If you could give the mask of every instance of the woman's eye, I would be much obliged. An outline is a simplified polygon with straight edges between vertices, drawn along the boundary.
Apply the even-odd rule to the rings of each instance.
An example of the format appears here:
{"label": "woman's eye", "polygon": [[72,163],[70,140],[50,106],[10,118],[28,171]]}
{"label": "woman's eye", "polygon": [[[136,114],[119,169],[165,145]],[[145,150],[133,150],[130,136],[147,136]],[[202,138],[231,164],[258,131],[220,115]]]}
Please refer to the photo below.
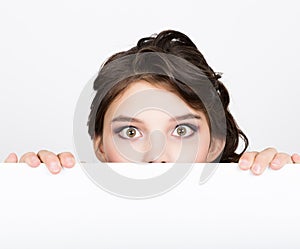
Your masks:
{"label": "woman's eye", "polygon": [[141,137],[142,135],[137,128],[129,126],[130,127],[126,127],[122,129],[119,133],[119,135],[123,138],[129,139],[134,138]]}
{"label": "woman's eye", "polygon": [[182,137],[188,137],[194,134],[194,132],[198,129],[195,127],[191,127],[188,125],[177,125],[175,129],[172,134],[173,136]]}

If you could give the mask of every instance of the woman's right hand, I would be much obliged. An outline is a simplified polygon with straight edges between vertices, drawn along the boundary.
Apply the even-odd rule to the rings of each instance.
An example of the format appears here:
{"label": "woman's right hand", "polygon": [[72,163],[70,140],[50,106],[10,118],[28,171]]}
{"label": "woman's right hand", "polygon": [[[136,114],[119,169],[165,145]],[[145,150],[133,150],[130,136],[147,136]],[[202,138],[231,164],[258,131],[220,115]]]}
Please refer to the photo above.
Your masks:
{"label": "woman's right hand", "polygon": [[72,168],[75,164],[75,159],[71,152],[64,152],[57,154],[47,150],[40,150],[37,154],[33,152],[28,152],[21,156],[20,160],[18,160],[18,156],[14,153],[9,154],[7,158],[6,158],[4,162],[7,163],[25,163],[32,167],[37,167],[42,163],[44,163],[48,169],[52,174],[57,174],[61,172],[62,168]]}

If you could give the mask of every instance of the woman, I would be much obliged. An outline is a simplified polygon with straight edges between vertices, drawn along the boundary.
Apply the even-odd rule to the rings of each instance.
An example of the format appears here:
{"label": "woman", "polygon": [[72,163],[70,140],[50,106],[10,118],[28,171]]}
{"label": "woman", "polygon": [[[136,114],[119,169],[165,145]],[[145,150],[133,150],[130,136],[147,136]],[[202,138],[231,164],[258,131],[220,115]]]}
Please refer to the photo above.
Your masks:
{"label": "woman", "polygon": [[[102,67],[94,83],[96,94],[92,104],[88,125],[90,135],[94,145],[95,154],[100,161],[113,162],[238,162],[241,169],[246,170],[250,169],[256,175],[260,175],[269,166],[273,169],[279,169],[288,163],[300,163],[300,157],[297,153],[291,156],[285,153],[279,153],[273,148],[268,148],[260,152],[245,152],[248,146],[248,140],[245,134],[238,127],[228,108],[229,102],[229,95],[227,90],[220,80],[221,76],[213,71],[193,42],[185,34],[172,30],[166,30],[155,36],[140,39],[135,47],[111,56]],[[51,151],[42,150],[36,154],[32,152],[23,155],[20,160],[33,167],[38,166],[41,162],[45,163],[52,173],[59,173],[62,167],[72,168],[75,163],[74,155],[67,152],[56,155]],[[12,153],[7,157],[6,162],[18,162],[16,154]],[[244,147],[241,153],[235,153],[241,139],[244,143]],[[154,101],[148,100],[161,96]]]}

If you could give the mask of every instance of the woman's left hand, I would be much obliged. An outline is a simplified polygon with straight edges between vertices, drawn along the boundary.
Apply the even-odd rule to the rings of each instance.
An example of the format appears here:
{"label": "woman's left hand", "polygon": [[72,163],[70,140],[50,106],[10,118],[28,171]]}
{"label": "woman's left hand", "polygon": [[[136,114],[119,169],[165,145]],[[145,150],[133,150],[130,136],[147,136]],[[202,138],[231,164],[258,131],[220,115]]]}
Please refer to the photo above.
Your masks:
{"label": "woman's left hand", "polygon": [[285,164],[300,163],[300,155],[298,154],[294,154],[291,156],[286,153],[280,153],[274,148],[268,148],[260,152],[245,152],[241,157],[238,163],[240,169],[245,170],[251,170],[255,175],[259,175],[263,173],[267,167],[269,167],[274,170],[277,170],[282,168]]}

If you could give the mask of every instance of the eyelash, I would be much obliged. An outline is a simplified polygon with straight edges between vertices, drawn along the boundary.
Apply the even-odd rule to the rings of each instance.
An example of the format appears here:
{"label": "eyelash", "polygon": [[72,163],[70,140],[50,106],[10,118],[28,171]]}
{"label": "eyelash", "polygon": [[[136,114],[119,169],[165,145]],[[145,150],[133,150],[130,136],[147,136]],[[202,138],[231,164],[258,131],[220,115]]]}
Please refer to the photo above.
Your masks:
{"label": "eyelash", "polygon": [[125,139],[129,139],[131,138],[126,138],[120,135],[120,131],[121,133],[124,129],[128,128],[127,129],[133,128],[131,129],[135,129],[140,133],[141,133],[137,127],[129,125],[130,126],[124,126],[117,128],[113,130],[115,134],[117,134],[120,138]]}
{"label": "eyelash", "polygon": [[[120,138],[125,139],[130,139],[129,137],[127,138],[120,135],[120,131],[121,132],[125,129],[135,129],[140,133],[142,134],[142,132],[140,132],[138,128],[134,126],[128,125],[129,126],[124,126],[117,128],[113,130],[114,134],[117,134]],[[182,126],[186,126],[192,130],[192,134],[185,137],[186,138],[190,137],[194,135],[194,133],[198,131],[199,127],[191,124],[185,123],[181,124],[178,124],[174,129],[171,134],[173,134],[173,133],[177,128]],[[177,137],[182,137],[180,136],[174,136]]]}
{"label": "eyelash", "polygon": [[[194,133],[198,131],[198,126],[192,125],[193,124],[184,123],[182,124],[177,125],[172,133],[179,127],[184,126],[186,126],[192,130],[192,134],[189,135],[184,137],[185,138],[186,138],[190,137],[194,135]],[[175,136],[178,137],[182,137],[180,136]]]}

